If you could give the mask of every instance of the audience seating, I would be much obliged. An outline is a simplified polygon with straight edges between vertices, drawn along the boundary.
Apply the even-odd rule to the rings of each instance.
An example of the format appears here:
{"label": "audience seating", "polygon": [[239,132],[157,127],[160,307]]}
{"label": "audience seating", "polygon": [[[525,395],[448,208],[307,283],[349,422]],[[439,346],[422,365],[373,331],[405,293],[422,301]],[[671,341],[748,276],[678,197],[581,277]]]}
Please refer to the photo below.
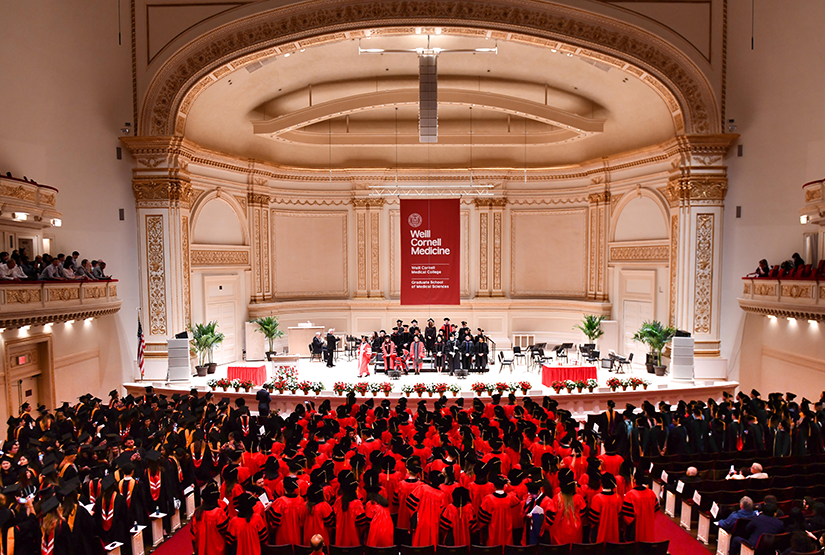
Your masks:
{"label": "audience seating", "polygon": [[290,544],[286,544],[282,545],[265,545],[262,551],[262,555],[293,555],[293,546]]}
{"label": "audience seating", "polygon": [[605,555],[605,547],[604,543],[587,544],[572,543],[571,548],[570,555]]}
{"label": "audience seating", "polygon": [[605,550],[607,554],[612,555],[636,555],[637,551],[636,542],[616,543],[610,542],[606,542],[605,546]]}
{"label": "audience seating", "polygon": [[[400,545],[400,555],[435,555],[435,546],[416,546]],[[392,549],[390,548],[384,548],[387,549]]]}
{"label": "audience seating", "polygon": [[469,550],[468,546],[452,546],[438,545],[436,548],[436,555],[469,555]]}
{"label": "audience seating", "polygon": [[[348,547],[331,546],[327,547],[329,555],[667,555],[668,541],[661,542],[634,542],[618,543],[570,544],[557,545],[543,544],[528,546],[507,545],[503,546],[484,546],[480,545],[464,546],[448,546],[442,545],[417,547],[405,545],[399,545],[381,548],[364,546]],[[310,555],[312,551],[309,546],[299,545],[265,545],[261,555]]]}
{"label": "audience seating", "polygon": [[399,549],[397,546],[381,547],[370,547],[364,546],[364,555],[399,555]]}
{"label": "audience seating", "polygon": [[470,555],[503,555],[503,546],[490,546],[472,545],[470,548]]}
{"label": "audience seating", "polygon": [[524,546],[506,545],[504,549],[504,555],[538,555],[538,545]]}

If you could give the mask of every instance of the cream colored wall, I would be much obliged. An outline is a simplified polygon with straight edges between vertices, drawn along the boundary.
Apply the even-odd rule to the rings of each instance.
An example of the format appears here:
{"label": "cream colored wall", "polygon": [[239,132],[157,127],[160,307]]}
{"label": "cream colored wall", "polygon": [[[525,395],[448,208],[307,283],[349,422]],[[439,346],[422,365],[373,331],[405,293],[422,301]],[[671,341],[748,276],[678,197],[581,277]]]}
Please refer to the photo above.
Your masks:
{"label": "cream colored wall", "polygon": [[[796,3],[756,2],[754,50],[751,50],[751,5],[746,2],[729,2],[728,78],[727,117],[734,119],[744,155],[738,158],[735,145],[728,159],[729,187],[726,202],[724,226],[722,304],[722,354],[730,359],[730,373],[747,390],[759,383],[763,394],[787,382],[796,393],[818,396],[825,376],[822,368],[812,369],[799,362],[761,359],[761,347],[783,350],[814,359],[825,360],[821,331],[811,332],[804,321],[795,330],[780,321],[775,330],[767,325],[767,318],[745,314],[735,301],[742,292],[741,276],[755,269],[760,258],[767,258],[770,264],[778,264],[796,251],[802,252],[802,231],[808,227],[799,224],[799,209],[805,204],[801,185],[825,175],[825,105],[822,101],[822,91],[825,86],[825,38],[821,31],[825,16],[825,4],[812,0],[804,0]],[[735,219],[736,205],[742,206],[742,219]]]}
{"label": "cream colored wall", "polygon": [[[115,158],[121,126],[132,121],[131,62],[128,9],[122,13],[123,45],[117,45],[117,3],[83,2],[51,2],[35,0],[27,2],[0,2],[0,21],[5,22],[0,38],[0,73],[3,77],[0,95],[0,170],[58,187],[57,207],[63,214],[63,228],[46,231],[55,237],[54,251],[67,252],[78,250],[83,258],[104,258],[108,271],[120,280],[117,291],[123,303],[120,313],[95,321],[89,330],[64,332],[55,325],[55,358],[66,361],[85,358],[91,350],[99,349],[98,364],[91,358],[61,368],[57,380],[57,398],[69,400],[87,390],[100,396],[132,376],[135,360],[138,295],[135,207],[130,182],[132,162],[125,150],[122,161]],[[125,208],[125,221],[118,221],[118,208]]]}

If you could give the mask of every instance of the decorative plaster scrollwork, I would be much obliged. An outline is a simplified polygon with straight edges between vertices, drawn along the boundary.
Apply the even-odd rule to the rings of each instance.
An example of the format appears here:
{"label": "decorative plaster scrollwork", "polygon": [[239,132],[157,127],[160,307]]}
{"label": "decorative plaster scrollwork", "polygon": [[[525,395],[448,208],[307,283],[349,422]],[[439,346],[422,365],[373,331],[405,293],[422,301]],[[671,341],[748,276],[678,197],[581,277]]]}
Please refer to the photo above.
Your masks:
{"label": "decorative plaster scrollwork", "polygon": [[370,198],[356,197],[351,199],[351,203],[354,207],[359,208],[366,208],[370,207],[379,208],[385,204],[385,200],[382,198]]}
{"label": "decorative plaster scrollwork", "polygon": [[200,250],[193,250],[191,253],[192,264],[196,266],[224,266],[228,265],[235,266],[245,266],[249,265],[249,253],[245,250],[230,251]]}
{"label": "decorative plaster scrollwork", "polygon": [[502,208],[506,206],[508,202],[508,198],[492,198],[476,197],[474,201],[475,206],[479,208],[484,207],[498,207]]}
{"label": "decorative plaster scrollwork", "polygon": [[152,181],[133,180],[133,192],[138,207],[150,206],[153,201],[162,201],[163,204],[175,204],[179,203],[188,207],[190,201],[192,189],[190,183],[182,180]]}
{"label": "decorative plaster scrollwork", "polygon": [[371,283],[370,287],[372,295],[378,294],[380,290],[379,272],[380,268],[379,264],[380,248],[380,237],[379,224],[380,212],[373,210],[370,214],[370,251],[371,259],[370,263]]}
{"label": "decorative plaster scrollwork", "polygon": [[488,212],[479,212],[480,244],[480,268],[479,287],[481,291],[486,291],[488,287]]}
{"label": "decorative plaster scrollwork", "polygon": [[110,284],[109,287],[109,293],[110,297],[115,298],[117,297],[117,288],[116,284]]}
{"label": "decorative plaster scrollwork", "polygon": [[270,196],[266,195],[254,193],[250,193],[247,195],[248,201],[251,205],[268,206],[270,202]]}
{"label": "decorative plaster scrollwork", "polygon": [[694,332],[707,334],[711,332],[712,304],[712,290],[714,246],[714,214],[698,214],[696,222],[696,238],[695,280],[694,325]]}
{"label": "decorative plaster scrollwork", "polygon": [[39,200],[41,204],[45,204],[51,206],[55,206],[56,203],[54,194],[45,193],[41,191],[39,194]]}
{"label": "decorative plaster scrollwork", "polygon": [[743,294],[748,295],[750,294],[750,284],[746,283],[745,282],[743,290]]}
{"label": "decorative plaster scrollwork", "polygon": [[754,295],[759,296],[777,296],[777,284],[754,284]]}
{"label": "decorative plaster scrollwork", "polygon": [[191,322],[190,317],[190,306],[191,302],[190,295],[190,256],[189,233],[189,225],[187,216],[183,216],[181,220],[181,236],[182,248],[181,250],[183,278],[183,299],[185,324],[188,326]]}
{"label": "decorative plaster scrollwork", "polygon": [[710,166],[722,160],[723,156],[692,156],[693,161],[705,166]]}
{"label": "decorative plaster scrollwork", "polygon": [[34,203],[35,201],[35,192],[33,189],[29,189],[22,185],[18,186],[3,184],[0,188],[0,196],[4,196]]}
{"label": "decorative plaster scrollwork", "polygon": [[367,287],[366,280],[366,211],[358,211],[356,215],[357,259],[358,257],[357,266],[358,278],[357,287],[359,291],[365,291]]}
{"label": "decorative plaster scrollwork", "polygon": [[493,289],[499,292],[502,288],[502,278],[501,274],[502,268],[501,260],[502,256],[502,211],[495,211],[493,214]]}
{"label": "decorative plaster scrollwork", "polygon": [[800,298],[803,299],[811,299],[813,295],[813,285],[789,285],[783,284],[781,287],[781,297],[790,297],[796,299]]}
{"label": "decorative plaster scrollwork", "polygon": [[156,336],[165,336],[167,332],[166,297],[165,283],[164,240],[164,230],[163,215],[146,215],[147,261],[147,275],[149,310],[149,335]]}
{"label": "decorative plaster scrollwork", "polygon": [[107,292],[105,286],[100,286],[98,287],[84,287],[83,291],[83,295],[85,299],[91,298],[94,299],[102,298],[106,297]]}
{"label": "decorative plaster scrollwork", "polygon": [[670,302],[669,321],[671,326],[676,326],[676,311],[677,289],[677,268],[678,246],[678,215],[671,215],[670,248],[669,266],[670,274]]}
{"label": "decorative plaster scrollwork", "polygon": [[667,261],[669,257],[670,247],[666,246],[639,246],[621,247],[615,246],[610,248],[610,260],[615,261]]}
{"label": "decorative plaster scrollwork", "polygon": [[75,300],[79,299],[79,288],[75,287],[70,288],[47,289],[48,293],[48,301],[62,301]]}
{"label": "decorative plaster scrollwork", "polygon": [[12,290],[5,290],[5,300],[7,304],[17,303],[22,304],[26,304],[34,302],[41,302],[41,292],[39,289],[35,290]]}
{"label": "decorative plaster scrollwork", "polygon": [[821,200],[822,198],[822,191],[821,187],[813,188],[807,188],[805,191],[805,203]]}

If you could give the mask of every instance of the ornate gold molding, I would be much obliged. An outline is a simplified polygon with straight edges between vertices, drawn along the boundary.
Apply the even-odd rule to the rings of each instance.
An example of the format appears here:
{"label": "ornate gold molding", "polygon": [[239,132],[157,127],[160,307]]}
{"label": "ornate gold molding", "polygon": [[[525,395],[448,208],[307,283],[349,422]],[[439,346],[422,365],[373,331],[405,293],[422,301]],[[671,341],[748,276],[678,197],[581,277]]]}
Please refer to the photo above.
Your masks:
{"label": "ornate gold molding", "polygon": [[683,204],[693,204],[704,203],[709,200],[713,203],[722,203],[725,198],[728,186],[727,180],[727,176],[708,176],[705,177],[678,178],[670,181],[667,187],[667,192],[670,204],[673,207]]}
{"label": "ornate gold molding", "polygon": [[367,286],[366,269],[366,211],[359,211],[356,213],[357,265],[357,290],[363,294],[366,293]]}
{"label": "ornate gold molding", "polygon": [[22,185],[18,186],[3,183],[0,187],[0,196],[18,199],[24,201],[34,203],[36,202],[36,194],[34,189],[30,189]]}
{"label": "ornate gold molding", "polygon": [[18,313],[12,314],[0,314],[0,327],[9,329],[22,327],[27,325],[32,326],[37,326],[49,323],[55,323],[66,322],[70,320],[80,321],[90,318],[97,318],[117,313],[121,305],[120,299],[94,308],[82,307],[78,310],[64,309],[52,311],[48,313],[42,313],[34,314],[30,313],[22,314]]}
{"label": "ornate gold molding", "polygon": [[494,293],[502,291],[502,211],[495,211],[493,214],[493,289]]}
{"label": "ornate gold molding", "polygon": [[677,275],[678,241],[678,226],[679,216],[674,213],[671,217],[670,244],[669,264],[670,284],[669,315],[669,321],[671,326],[676,326],[676,320],[677,282],[678,284]]}
{"label": "ornate gold molding", "polygon": [[165,336],[167,332],[166,277],[164,255],[164,224],[162,215],[145,215],[147,262],[147,273],[149,316],[149,336]]}
{"label": "ornate gold molding", "polygon": [[41,302],[42,300],[41,289],[12,289],[10,290],[5,290],[5,302],[8,304],[16,303],[23,304],[27,304],[35,302]]}
{"label": "ornate gold molding", "polygon": [[777,291],[778,284],[754,284],[754,290],[753,292],[754,296],[769,296],[774,297],[778,296]]}
{"label": "ornate gold molding", "polygon": [[191,250],[191,261],[193,266],[249,266],[249,252],[246,250]]}
{"label": "ornate gold molding", "polygon": [[480,246],[479,257],[480,264],[479,271],[479,289],[483,292],[487,292],[488,288],[488,221],[489,213],[485,211],[479,213]]}
{"label": "ornate gold molding", "polygon": [[132,185],[134,197],[138,208],[174,205],[189,206],[191,197],[192,189],[191,184],[186,180],[176,179],[174,180],[134,179]]}
{"label": "ornate gold molding", "polygon": [[787,284],[781,284],[781,297],[789,297],[795,299],[813,299],[813,285]]}
{"label": "ornate gold molding", "polygon": [[50,288],[46,289],[49,302],[50,301],[61,301],[78,300],[80,290],[76,287],[68,287],[66,288]]}
{"label": "ornate gold molding", "polygon": [[821,200],[822,198],[822,191],[821,184],[819,188],[806,188],[805,193],[805,203]]}
{"label": "ornate gold molding", "polygon": [[604,192],[592,193],[588,195],[588,202],[591,204],[604,204],[609,202],[611,196],[609,191],[602,191]]}
{"label": "ornate gold molding", "polygon": [[698,214],[696,218],[696,240],[694,296],[694,324],[693,329],[694,333],[709,334],[711,330],[712,320],[712,290],[714,247],[714,214]]}
{"label": "ornate gold molding", "polygon": [[384,206],[385,202],[384,198],[373,198],[355,197],[351,199],[351,203],[354,207],[359,208],[379,208]]}
{"label": "ornate gold molding", "polygon": [[476,207],[480,208],[484,207],[495,208],[493,207],[500,208],[506,207],[508,203],[508,198],[498,198],[480,197],[476,197],[473,201]]}
{"label": "ornate gold molding", "polygon": [[148,88],[142,111],[139,133],[159,135],[182,131],[193,98],[225,73],[264,58],[331,41],[339,41],[365,36],[363,29],[371,29],[374,34],[385,32],[393,25],[403,24],[399,31],[412,34],[415,25],[455,25],[444,30],[446,34],[462,32],[475,36],[486,36],[482,29],[489,29],[493,39],[514,40],[545,47],[565,49],[583,57],[595,59],[632,74],[652,86],[669,104],[677,130],[686,127],[690,133],[714,133],[719,127],[718,109],[710,84],[698,68],[683,53],[655,35],[604,16],[559,5],[527,0],[517,5],[499,0],[473,1],[431,0],[427,2],[398,0],[347,2],[327,0],[273,10],[233,22],[195,40],[165,63]]}
{"label": "ornate gold molding", "polygon": [[370,296],[383,296],[380,287],[380,226],[380,212],[374,211],[369,214],[370,228],[370,271],[371,277],[370,292]]}
{"label": "ornate gold molding", "polygon": [[190,255],[189,232],[189,219],[186,215],[181,217],[181,250],[183,281],[183,294],[184,322],[188,327],[191,322],[191,309],[190,286]]}
{"label": "ornate gold molding", "polygon": [[271,200],[270,196],[264,194],[254,193],[248,193],[247,198],[250,205],[255,205],[259,206],[268,207]]}
{"label": "ornate gold molding", "polygon": [[83,288],[83,299],[94,299],[105,298],[107,295],[107,288],[104,286],[95,286],[91,287],[87,287]]}
{"label": "ornate gold molding", "polygon": [[667,262],[669,258],[670,250],[670,246],[656,246],[611,246],[609,250],[609,257],[611,261],[643,261],[648,262],[652,261]]}

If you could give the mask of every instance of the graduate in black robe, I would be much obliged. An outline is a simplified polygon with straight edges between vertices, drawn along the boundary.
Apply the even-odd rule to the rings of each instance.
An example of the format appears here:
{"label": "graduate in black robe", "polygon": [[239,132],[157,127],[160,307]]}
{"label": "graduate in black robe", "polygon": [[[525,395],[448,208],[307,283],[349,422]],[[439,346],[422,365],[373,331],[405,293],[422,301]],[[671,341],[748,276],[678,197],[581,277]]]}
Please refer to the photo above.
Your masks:
{"label": "graduate in black robe", "polygon": [[[62,513],[67,525],[70,544],[74,555],[96,555],[100,551],[95,544],[95,526],[93,517],[78,501],[78,494],[79,480],[73,480],[62,487],[60,492],[63,496]],[[128,552],[121,550],[125,553],[131,553],[131,544]]]}
{"label": "graduate in black robe", "polygon": [[128,512],[125,499],[118,493],[117,483],[113,475],[109,474],[101,482],[101,494],[96,501],[94,515],[96,534],[104,547],[115,541],[122,543],[121,552],[125,555],[131,555],[132,551],[129,531],[131,524],[128,519]]}

